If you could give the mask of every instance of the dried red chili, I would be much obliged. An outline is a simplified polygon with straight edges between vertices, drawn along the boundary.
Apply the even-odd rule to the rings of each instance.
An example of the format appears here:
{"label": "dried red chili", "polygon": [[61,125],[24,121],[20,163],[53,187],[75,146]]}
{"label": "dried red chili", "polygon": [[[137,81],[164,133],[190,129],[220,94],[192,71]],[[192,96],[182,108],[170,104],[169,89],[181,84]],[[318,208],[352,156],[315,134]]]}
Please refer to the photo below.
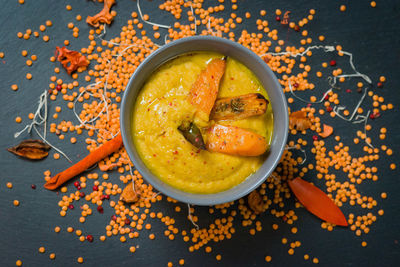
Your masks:
{"label": "dried red chili", "polygon": [[302,131],[307,129],[311,127],[311,122],[307,116],[307,113],[303,111],[299,110],[299,111],[292,112],[289,117],[289,125],[291,129],[295,129],[299,131]]}
{"label": "dried red chili", "polygon": [[291,13],[290,11],[286,11],[283,16],[283,18],[280,23],[283,25],[287,25],[289,22],[289,14]]}
{"label": "dried red chili", "polygon": [[58,61],[60,61],[64,68],[67,70],[68,74],[70,74],[74,71],[78,69],[80,67],[85,67],[89,65],[89,61],[87,60],[85,56],[76,51],[70,50],[65,47],[61,47],[61,48],[57,46],[56,49],[55,55],[56,55]]}
{"label": "dried red chili", "polygon": [[93,16],[88,16],[86,20],[86,22],[94,27],[99,27],[100,25],[100,23],[105,23],[109,24],[112,22],[113,18],[112,14],[110,12],[111,7],[115,2],[115,0],[104,0],[104,6],[102,10],[99,13],[92,17]]}
{"label": "dried red chili", "polygon": [[140,190],[139,186],[135,183],[134,188],[133,186],[133,182],[128,183],[122,192],[120,198],[120,200],[126,202],[126,203],[130,203],[135,202],[139,200],[141,191]]}
{"label": "dried red chili", "polygon": [[256,191],[258,190],[253,190],[248,196],[248,204],[251,209],[257,214],[262,213],[264,210],[264,204],[261,195]]}

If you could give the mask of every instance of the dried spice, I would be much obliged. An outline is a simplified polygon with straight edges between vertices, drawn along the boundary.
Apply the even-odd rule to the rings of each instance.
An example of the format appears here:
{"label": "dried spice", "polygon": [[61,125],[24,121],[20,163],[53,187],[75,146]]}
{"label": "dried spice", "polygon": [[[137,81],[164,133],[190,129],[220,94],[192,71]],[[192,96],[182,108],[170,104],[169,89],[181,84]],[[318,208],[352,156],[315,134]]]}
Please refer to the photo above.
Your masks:
{"label": "dried spice", "polygon": [[89,65],[89,61],[80,53],[76,51],[70,50],[65,47],[61,47],[61,48],[57,46],[56,49],[56,54],[55,52],[58,61],[60,61],[64,68],[67,70],[68,74],[70,74],[74,71],[78,69],[80,67],[85,67]]}
{"label": "dried spice", "polygon": [[133,182],[130,182],[124,189],[121,194],[120,199],[120,200],[125,202],[128,203],[132,203],[138,201],[140,198],[140,194],[141,194],[139,186],[136,185],[138,184],[133,185]]}
{"label": "dried spice", "polygon": [[244,104],[240,99],[236,98],[235,98],[231,100],[231,106],[232,112],[236,113],[240,113],[244,111],[244,107],[243,109]]}
{"label": "dried spice", "polygon": [[113,163],[107,164],[103,161],[100,161],[98,164],[100,170],[103,171],[108,171],[113,169],[114,168],[118,167],[118,164],[117,163]]}
{"label": "dried spice", "polygon": [[299,131],[302,131],[307,129],[311,127],[311,122],[307,116],[307,113],[304,111],[299,110],[299,111],[292,112],[289,116],[289,125],[291,129],[295,129]]}
{"label": "dried spice", "polygon": [[248,204],[251,209],[257,214],[259,214],[263,212],[264,210],[264,204],[261,196],[256,189],[248,195]]}
{"label": "dried spice", "polygon": [[48,156],[48,151],[51,147],[40,140],[27,139],[29,140],[27,140],[22,141],[19,145],[6,149],[10,152],[19,156],[30,159],[35,160],[39,160],[44,158]]}
{"label": "dried spice", "polygon": [[287,25],[289,22],[289,14],[291,13],[290,11],[286,11],[283,16],[283,20],[282,18],[281,23],[283,25]]}
{"label": "dried spice", "polygon": [[113,20],[113,16],[110,12],[111,7],[115,2],[115,0],[104,0],[104,6],[102,10],[99,13],[92,17],[93,16],[88,16],[86,20],[86,22],[94,27],[99,27],[100,25],[100,23],[104,23],[111,24],[112,20]]}
{"label": "dried spice", "polygon": [[333,132],[333,127],[325,124],[323,124],[323,132],[319,133],[319,134],[322,138],[326,138],[330,136]]}

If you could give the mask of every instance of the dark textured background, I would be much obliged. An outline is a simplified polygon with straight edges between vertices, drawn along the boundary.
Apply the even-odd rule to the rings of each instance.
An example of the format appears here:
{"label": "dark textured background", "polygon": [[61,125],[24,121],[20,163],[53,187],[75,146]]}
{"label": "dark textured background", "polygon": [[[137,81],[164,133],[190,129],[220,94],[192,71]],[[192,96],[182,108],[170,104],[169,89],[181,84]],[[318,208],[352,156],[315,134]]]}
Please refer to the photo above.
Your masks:
{"label": "dark textured background", "polygon": [[[315,19],[305,27],[315,41],[320,33],[326,36],[326,44],[341,44],[345,51],[353,52],[355,63],[359,71],[370,76],[375,84],[380,75],[386,76],[387,81],[382,89],[372,88],[395,105],[394,112],[385,112],[382,117],[371,122],[373,129],[370,134],[378,145],[385,143],[394,150],[393,157],[382,156],[377,165],[379,169],[379,181],[375,183],[366,181],[358,187],[360,194],[374,197],[385,212],[372,226],[370,234],[357,237],[348,229],[335,229],[332,233],[321,229],[319,220],[300,209],[295,209],[300,219],[295,223],[299,230],[297,235],[290,234],[290,227],[267,212],[259,217],[263,224],[263,230],[254,236],[248,235],[248,230],[238,226],[232,239],[211,245],[214,251],[208,255],[202,250],[190,254],[179,233],[172,243],[162,234],[166,227],[155,221],[151,223],[157,240],[149,241],[147,230],[143,230],[142,237],[122,243],[115,238],[107,238],[106,242],[100,242],[97,237],[103,233],[113,210],[105,205],[105,215],[96,214],[89,216],[83,225],[78,222],[78,206],[64,218],[60,217],[57,203],[60,197],[42,188],[44,170],[60,171],[69,165],[65,159],[53,160],[52,156],[39,163],[19,159],[4,150],[26,136],[14,141],[13,134],[29,121],[27,115],[35,110],[38,97],[48,85],[55,66],[59,65],[48,60],[57,45],[62,46],[63,39],[71,40],[70,49],[78,50],[89,43],[87,37],[89,28],[84,21],[87,16],[98,12],[102,5],[91,1],[75,0],[65,1],[25,0],[25,5],[19,5],[17,0],[0,0],[0,51],[5,52],[5,58],[0,61],[1,96],[0,101],[0,165],[2,169],[0,176],[0,266],[14,266],[16,259],[22,259],[24,266],[68,266],[76,264],[77,257],[83,256],[86,264],[100,266],[164,266],[171,260],[176,266],[178,259],[184,258],[186,266],[260,266],[266,264],[264,256],[272,255],[271,265],[277,266],[312,265],[302,259],[305,253],[319,258],[321,266],[394,266],[400,259],[399,237],[400,199],[398,180],[400,167],[398,156],[400,145],[399,131],[400,45],[400,1],[377,1],[377,8],[371,8],[368,1],[239,1],[239,15],[247,11],[253,13],[249,23],[238,25],[238,31],[244,28],[255,31],[255,23],[260,9],[265,9],[272,29],[281,29],[274,19],[275,8],[292,11],[291,17],[297,20],[307,14],[310,8],[316,9]],[[114,9],[118,14],[107,34],[106,40],[116,36],[129,18],[132,11],[136,11],[136,2],[131,0],[119,0]],[[175,213],[173,204],[164,201],[153,206],[152,210],[161,211],[175,218],[179,229],[189,229],[191,225],[186,219],[186,206],[182,204],[182,213]],[[54,27],[48,27],[45,33],[51,37],[48,43],[32,36],[28,41],[17,38],[17,32],[30,28],[34,31],[48,19],[52,20]],[[350,145],[358,128],[337,120],[332,120],[326,116],[325,122],[335,125],[335,133],[341,136],[344,143]],[[174,22],[171,15],[158,9],[159,1],[143,1],[142,7],[151,18],[163,23]],[[70,145],[68,134],[64,142],[59,142],[55,135],[50,135],[50,140],[76,160],[79,155],[87,153],[81,140],[76,145]],[[66,232],[67,225],[95,235],[95,243],[77,241],[77,236]],[[288,247],[281,244],[281,237],[287,237],[289,241],[300,240],[302,244],[291,257],[287,254]],[[200,219],[200,226],[206,226],[213,219],[208,214],[208,209],[196,207],[196,214]],[[57,104],[63,107],[60,118],[73,119],[73,115],[62,100],[48,104],[51,111]],[[330,55],[315,52],[310,65],[320,68],[320,62],[336,58]],[[23,49],[39,57],[32,67],[27,67],[21,53]],[[281,39],[298,46],[299,34],[289,31],[286,36],[280,34]],[[73,22],[80,28],[80,35],[78,39],[72,37],[72,31],[66,27],[68,22]],[[377,132],[382,125],[388,128],[387,139],[383,142],[377,138]],[[353,83],[353,93],[343,102],[348,105],[355,104],[358,100]],[[312,78],[321,92],[326,90],[326,80]],[[351,209],[346,203],[343,212],[367,213],[366,209]],[[135,255],[129,252],[130,245],[140,245]],[[308,180],[322,185],[310,172],[307,176]],[[13,121],[17,115],[23,118],[23,124],[17,124]],[[277,232],[271,229],[272,223],[280,223],[280,228]],[[16,82],[19,86],[18,92],[11,91],[10,86]],[[391,171],[388,167],[391,162],[397,163],[397,170]],[[380,192],[388,192],[388,199],[383,201],[380,197]],[[340,4],[346,4],[348,10],[344,13],[339,11]],[[46,246],[46,254],[38,254],[39,246]],[[230,13],[230,1],[226,3],[225,18]],[[20,206],[15,208],[11,202],[15,199],[21,200]],[[344,59],[339,60],[343,69],[349,71]],[[25,79],[27,71],[34,75],[30,82]],[[222,254],[222,262],[215,261],[215,254]],[[56,253],[56,260],[51,261],[48,256],[52,252]],[[76,14],[81,14],[83,19],[80,23],[75,20]],[[53,229],[58,225],[63,229],[58,235]],[[118,180],[119,175],[115,173],[110,175],[114,182]],[[5,188],[8,181],[13,182],[13,189]],[[68,79],[62,68],[59,77]],[[362,152],[357,148],[351,148],[352,154]],[[65,11],[66,4],[72,5],[72,11]],[[369,242],[366,248],[361,247],[362,240]],[[301,107],[301,102],[290,106],[295,109]],[[37,190],[31,190],[31,184],[37,184]],[[311,143],[311,135],[304,138]],[[150,27],[145,25],[146,30],[151,31]]]}

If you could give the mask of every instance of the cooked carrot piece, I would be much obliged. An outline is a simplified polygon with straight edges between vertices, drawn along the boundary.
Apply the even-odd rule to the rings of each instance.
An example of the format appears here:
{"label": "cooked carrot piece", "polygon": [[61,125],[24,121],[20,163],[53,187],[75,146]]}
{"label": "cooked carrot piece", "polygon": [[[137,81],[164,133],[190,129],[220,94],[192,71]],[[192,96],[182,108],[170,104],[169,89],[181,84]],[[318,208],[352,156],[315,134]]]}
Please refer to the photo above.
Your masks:
{"label": "cooked carrot piece", "polygon": [[233,155],[246,156],[258,156],[262,154],[267,150],[269,146],[266,141],[266,139],[262,136],[253,132],[238,127],[232,126],[225,126],[217,124],[207,130],[207,150],[217,152]]}
{"label": "cooked carrot piece", "polygon": [[197,109],[195,116],[204,121],[208,121],[210,113],[217,97],[220,81],[225,71],[226,61],[226,56],[222,59],[214,59],[208,63],[207,67],[200,73],[197,79],[193,85],[191,89],[189,97],[190,101]]}
{"label": "cooked carrot piece", "polygon": [[264,96],[258,93],[252,93],[248,94],[239,96],[222,98],[217,99],[210,115],[211,119],[216,120],[236,120],[246,118],[252,116],[260,115],[266,112],[267,106],[269,102],[265,98]]}

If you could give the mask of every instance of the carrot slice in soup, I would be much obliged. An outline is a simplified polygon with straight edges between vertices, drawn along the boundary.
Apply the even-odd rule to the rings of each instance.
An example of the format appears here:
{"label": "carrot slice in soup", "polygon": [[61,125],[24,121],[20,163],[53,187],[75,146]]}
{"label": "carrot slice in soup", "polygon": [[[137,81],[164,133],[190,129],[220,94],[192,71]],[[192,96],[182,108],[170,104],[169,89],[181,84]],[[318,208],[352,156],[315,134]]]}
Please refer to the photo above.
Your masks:
{"label": "carrot slice in soup", "polygon": [[200,73],[197,79],[193,85],[191,89],[189,97],[190,101],[197,109],[195,116],[204,121],[209,121],[209,115],[213,107],[218,94],[218,92],[220,81],[225,71],[226,63],[226,56],[222,59],[214,59],[208,63],[206,68]]}
{"label": "carrot slice in soup", "polygon": [[217,152],[233,155],[246,156],[258,156],[262,154],[267,150],[269,146],[266,141],[266,139],[262,136],[253,132],[238,127],[232,126],[225,126],[217,124],[207,130],[207,150]]}

